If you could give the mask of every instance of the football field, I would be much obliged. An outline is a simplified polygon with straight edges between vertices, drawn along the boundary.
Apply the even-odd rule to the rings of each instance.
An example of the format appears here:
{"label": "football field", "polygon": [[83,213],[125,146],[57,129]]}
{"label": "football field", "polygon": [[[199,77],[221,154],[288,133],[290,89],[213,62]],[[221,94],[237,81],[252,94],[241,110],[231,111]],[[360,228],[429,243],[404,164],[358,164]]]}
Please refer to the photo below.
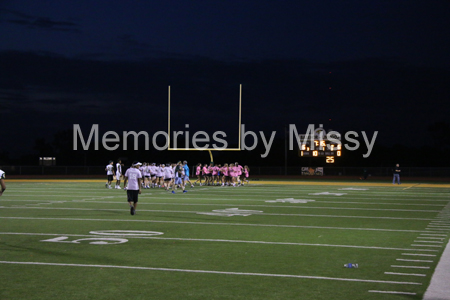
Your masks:
{"label": "football field", "polygon": [[[161,189],[143,189],[139,199],[136,215],[131,216],[124,190],[107,189],[101,180],[45,181],[9,181],[4,195],[0,199],[0,299],[252,299],[422,299],[449,238],[450,226],[450,185],[410,183],[401,185],[385,183],[307,181],[254,182],[242,187],[195,186],[184,193],[171,194]],[[344,268],[347,263],[358,264],[358,268]]]}

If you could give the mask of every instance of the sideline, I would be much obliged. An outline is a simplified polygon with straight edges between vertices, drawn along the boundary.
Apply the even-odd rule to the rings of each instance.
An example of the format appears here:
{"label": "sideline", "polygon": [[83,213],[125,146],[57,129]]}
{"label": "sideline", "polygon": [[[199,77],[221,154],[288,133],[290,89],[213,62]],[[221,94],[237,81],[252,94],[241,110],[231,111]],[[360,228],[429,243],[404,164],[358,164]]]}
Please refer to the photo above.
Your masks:
{"label": "sideline", "polygon": [[450,240],[442,255],[433,275],[429,286],[426,291],[424,295],[423,300],[450,300],[450,284],[449,286],[450,278]]}

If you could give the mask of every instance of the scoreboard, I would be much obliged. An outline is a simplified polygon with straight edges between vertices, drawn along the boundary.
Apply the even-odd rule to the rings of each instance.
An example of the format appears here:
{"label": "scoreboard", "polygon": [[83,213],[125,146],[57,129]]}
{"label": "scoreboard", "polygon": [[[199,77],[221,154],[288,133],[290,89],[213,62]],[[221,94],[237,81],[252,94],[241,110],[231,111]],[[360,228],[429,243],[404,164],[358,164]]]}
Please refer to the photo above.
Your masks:
{"label": "scoreboard", "polygon": [[342,156],[342,144],[341,144],[338,136],[334,136],[330,140],[324,137],[325,131],[321,128],[316,131],[312,137],[308,135],[299,135],[300,140],[301,142],[299,152],[299,157],[324,157],[327,164],[328,163],[334,163],[336,158]]}
{"label": "scoreboard", "polygon": [[332,143],[327,140],[314,140],[313,143],[314,143],[313,148],[309,142],[302,142],[299,154],[300,157],[325,157],[327,163],[335,163],[335,157],[340,157],[342,154],[342,145],[337,143]]}

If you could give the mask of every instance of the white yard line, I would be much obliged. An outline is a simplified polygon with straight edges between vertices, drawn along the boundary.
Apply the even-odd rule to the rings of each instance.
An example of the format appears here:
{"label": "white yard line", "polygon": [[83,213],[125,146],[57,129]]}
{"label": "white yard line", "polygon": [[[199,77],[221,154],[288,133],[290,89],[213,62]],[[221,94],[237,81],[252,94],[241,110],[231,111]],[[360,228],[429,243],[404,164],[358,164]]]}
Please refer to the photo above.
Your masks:
{"label": "white yard line", "polygon": [[[450,199],[443,200],[437,199],[410,198],[404,199],[400,199],[397,197],[392,197],[392,199],[385,197],[382,198],[374,196],[375,197],[367,197],[361,198],[357,197],[353,197],[353,195],[346,195],[347,200],[372,200],[387,201],[386,205],[390,201],[411,201],[434,202],[444,202],[448,203]],[[306,197],[313,198],[317,201],[326,199],[330,199],[330,195],[308,195],[307,191],[303,191],[303,193],[290,192],[282,193],[273,191],[274,197]],[[52,190],[52,194],[59,193],[63,195],[53,195],[51,196],[70,197],[72,194],[75,198],[77,194],[85,195],[87,190],[83,189],[80,193],[80,189],[75,189],[70,191],[70,195],[67,195],[69,190],[65,189],[58,191]],[[214,194],[214,196],[204,200],[228,200],[232,197],[238,196],[234,193],[229,193],[225,195],[220,195]],[[17,191],[17,195],[15,195],[13,190],[10,196],[27,196],[23,194],[29,193],[31,197],[35,196],[36,191],[35,191],[29,189]],[[169,193],[162,190],[153,190],[147,193],[144,191],[142,195],[152,193],[153,196],[160,195],[169,195]],[[195,191],[195,189],[190,189],[188,190],[193,193],[184,195],[183,198],[190,199],[198,197],[198,195]],[[127,195],[121,190],[119,191],[112,191],[116,194],[108,194],[105,196],[124,197]],[[104,196],[106,191],[94,190],[88,193],[94,197],[97,192]],[[268,194],[273,194],[270,192],[265,192],[260,195],[267,197]],[[175,198],[163,197],[157,197],[160,199],[173,199]],[[247,196],[258,196],[258,193],[252,193]],[[244,193],[238,192],[240,197],[244,196],[247,197]],[[48,192],[48,189],[42,189],[42,192]],[[248,201],[261,201],[259,200],[249,200]],[[272,197],[263,200],[270,200]],[[319,190],[310,190],[314,192]],[[195,199],[202,201],[204,199]],[[439,206],[446,206],[443,204]],[[214,193],[217,191],[211,191]],[[45,196],[41,195],[39,196],[43,197]],[[284,194],[286,195],[279,195]]]}
{"label": "white yard line", "polygon": [[261,227],[268,227],[291,228],[297,228],[320,229],[345,230],[374,231],[391,232],[400,232],[421,233],[426,231],[414,230],[388,229],[374,228],[360,228],[338,227],[314,226],[290,225],[264,224],[238,223],[205,222],[172,221],[149,220],[129,219],[100,219],[78,218],[50,218],[28,217],[0,217],[0,219],[25,220],[46,220],[77,221],[84,221],[107,222],[132,222],[155,223],[185,224],[200,225],[206,225],[229,226],[238,226]]}
{"label": "white yard line", "polygon": [[416,295],[416,293],[412,292],[408,292],[392,291],[386,291],[374,290],[370,290],[367,292],[374,293],[390,294],[405,295]]}
{"label": "white yard line", "polygon": [[430,254],[425,254],[409,253],[403,253],[400,255],[409,256],[414,256],[429,257],[435,257],[438,255]]}
{"label": "white yard line", "polygon": [[431,247],[440,248],[443,246],[441,245],[431,245],[415,244],[410,245],[413,247]]}
{"label": "white yard line", "polygon": [[[280,245],[305,246],[327,247],[346,248],[366,249],[381,250],[408,251],[420,251],[422,250],[404,248],[384,247],[368,246],[346,245],[321,244],[305,243],[283,242],[254,241],[242,240],[213,239],[182,238],[174,238],[156,237],[123,235],[117,234],[116,237],[125,237],[128,239],[141,239],[164,240],[191,241],[204,242],[213,242],[236,243],[261,244]],[[43,236],[53,236],[88,237],[105,237],[102,235],[90,235],[68,234],[42,233],[26,233],[4,232],[0,232],[0,235],[20,235]],[[422,251],[428,251],[427,249]]]}
{"label": "white yard line", "polygon": [[[180,206],[234,206],[238,205],[241,207],[256,207],[279,208],[285,208],[308,209],[313,209],[348,210],[375,211],[409,212],[428,212],[432,213],[439,212],[439,210],[426,210],[404,209],[383,209],[361,208],[353,207],[349,208],[343,207],[334,207],[312,206],[307,206],[299,205],[295,206],[289,205],[271,205],[235,204],[221,204],[213,203],[215,204],[199,203],[162,203],[150,202],[146,203],[141,201],[139,205],[157,205]],[[72,201],[57,201],[49,200],[48,203],[89,203],[112,204],[123,205],[123,199],[120,201],[100,201],[102,197],[98,197],[98,199],[87,200],[83,201],[76,200]],[[45,200],[5,200],[11,202],[42,202]],[[108,198],[109,199],[113,197],[103,197],[104,199]]]}
{"label": "white yard line", "polygon": [[[253,213],[252,216],[262,215],[267,216],[292,216],[305,217],[338,218],[347,218],[370,219],[375,219],[398,220],[410,220],[427,221],[431,219],[423,218],[412,218],[390,217],[384,217],[362,216],[356,216],[334,215],[327,215],[305,214],[286,214],[264,213]],[[70,208],[48,207],[38,207],[16,206],[2,208],[6,209],[27,209],[50,210],[65,210],[88,211],[124,211],[129,209],[105,209],[97,208],[99,209],[83,208]],[[198,214],[209,212],[205,211],[186,211],[164,210],[144,210],[140,209],[139,212],[146,212],[169,213],[183,213]]]}
{"label": "white yard line", "polygon": [[423,233],[419,235],[430,236],[436,236],[447,237],[447,234],[435,234],[427,233]]}
{"label": "white yard line", "polygon": [[418,269],[430,269],[430,267],[426,266],[409,266],[395,265],[391,265],[392,268],[403,268]]}
{"label": "white yard line", "polygon": [[422,260],[406,259],[396,259],[397,261],[412,262],[422,262],[431,263],[435,261],[431,260]]}
{"label": "white yard line", "polygon": [[6,261],[0,261],[1,264],[31,265],[50,266],[75,267],[105,268],[129,269],[136,270],[161,271],[170,272],[199,273],[208,274],[231,275],[257,276],[268,277],[296,278],[303,279],[331,280],[338,281],[362,282],[369,283],[397,284],[399,285],[423,285],[420,283],[414,282],[389,281],[364,279],[344,278],[327,277],[317,276],[296,275],[282,274],[256,273],[238,272],[219,271],[207,270],[178,269],[172,268],[164,268],[142,267],[130,266],[108,265],[84,264],[70,264],[58,263],[36,262],[28,262]]}
{"label": "white yard line", "polygon": [[[333,190],[338,190],[339,188],[348,187],[347,185],[330,185],[310,186],[306,185],[298,186],[289,186],[288,190],[285,186],[277,186],[268,185],[265,187],[240,187],[236,188],[213,186],[197,186],[188,189],[193,191],[207,188],[216,192],[241,193],[252,192],[250,193],[258,194],[256,191],[261,191],[259,194],[270,193],[274,193],[278,194],[283,193],[299,193],[326,189]],[[449,198],[448,193],[444,192],[411,192],[395,191],[391,192],[381,191],[382,189],[386,189],[386,187],[370,187],[370,190],[356,190],[352,191],[352,195],[363,195],[384,194],[403,197],[407,197],[410,195],[416,196],[417,195],[427,195],[427,197],[436,197]],[[77,186],[84,183],[79,183],[75,182],[73,183],[67,183],[67,185],[74,185],[74,187],[56,187],[52,184],[51,189],[53,190],[72,191],[79,192],[80,190]],[[98,182],[95,188],[85,188],[82,190],[93,191],[97,191],[101,192],[108,191],[105,187],[104,183]],[[37,183],[30,183],[26,190],[29,191],[45,191],[49,189],[49,186],[38,187],[34,185]],[[12,185],[8,190],[19,193],[25,189],[22,188],[15,188],[13,182]],[[145,189],[142,191],[164,191],[160,188],[152,188],[150,189]]]}
{"label": "white yard line", "polygon": [[[82,202],[97,203],[123,203],[124,195],[110,196],[91,196],[93,197],[67,195],[47,195],[54,197],[66,197],[68,198],[75,197],[85,198],[88,199]],[[366,202],[354,202],[332,201],[315,200],[316,204],[326,203],[335,204],[352,204],[375,205],[386,205],[409,206],[431,206],[442,207],[445,205],[435,204],[421,204],[399,203],[388,203]],[[144,199],[152,197],[158,199],[179,200],[175,198],[163,197],[157,197],[153,194],[141,194],[140,197],[144,197]],[[232,201],[229,197],[222,199],[209,198],[207,199],[190,199],[188,200],[205,201],[209,200],[216,201]],[[45,200],[25,200],[3,199],[1,201],[14,202],[22,201],[25,202],[41,202]],[[178,205],[177,204],[181,205],[186,204],[185,202],[173,203],[174,202],[166,203],[151,203],[141,202],[142,205],[150,204]],[[261,200],[245,199],[246,202],[259,202],[273,200],[275,197]],[[196,203],[190,205],[209,205],[213,206],[226,205],[237,205],[235,204],[210,204]],[[117,198],[121,200],[111,202],[99,201],[95,200],[106,199],[112,199]],[[301,207],[299,206],[285,206],[265,205],[268,207]],[[422,211],[427,212],[427,210],[397,210],[400,211]],[[44,195],[41,196],[37,195],[30,195],[30,197],[48,197]],[[337,209],[360,209],[358,208],[334,208]],[[391,210],[389,209],[366,209],[369,210]],[[439,210],[428,210],[428,212],[439,212]],[[294,196],[297,198],[306,198],[302,196]],[[25,197],[22,195],[17,195],[17,197]],[[437,223],[442,221],[433,221]],[[72,200],[76,202],[80,200]],[[317,209],[321,207],[313,207]],[[56,200],[48,200],[51,201],[58,201]],[[186,194],[182,196],[185,198]],[[63,200],[65,201],[71,201],[70,200]],[[240,199],[238,201],[243,202]],[[252,206],[251,204],[246,206]],[[393,209],[395,212],[397,209]]]}
{"label": "white yard line", "polygon": [[439,244],[443,244],[443,242],[441,241],[435,241],[419,240],[415,240],[414,243],[432,243]]}
{"label": "white yard line", "polygon": [[391,275],[408,276],[413,276],[424,277],[427,275],[425,274],[420,274],[408,273],[404,273],[388,272],[384,272],[384,274]]}

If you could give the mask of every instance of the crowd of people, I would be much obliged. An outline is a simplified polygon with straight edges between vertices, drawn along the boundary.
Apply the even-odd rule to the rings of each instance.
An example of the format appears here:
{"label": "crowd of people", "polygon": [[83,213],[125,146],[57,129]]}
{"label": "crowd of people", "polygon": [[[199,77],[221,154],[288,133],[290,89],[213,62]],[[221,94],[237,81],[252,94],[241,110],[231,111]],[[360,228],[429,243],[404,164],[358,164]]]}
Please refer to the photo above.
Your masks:
{"label": "crowd of people", "polygon": [[226,163],[222,166],[221,164],[215,165],[211,162],[209,166],[206,164],[202,165],[201,163],[197,164],[196,168],[196,172],[197,180],[194,182],[200,185],[206,185],[237,186],[244,185],[244,182],[248,184],[249,182],[249,176],[250,168],[246,165],[243,167],[237,162],[229,164]]}
{"label": "crowd of people", "polygon": [[135,215],[138,201],[138,195],[142,193],[142,188],[146,189],[155,188],[162,188],[174,194],[177,188],[182,189],[183,193],[187,193],[186,184],[194,188],[194,184],[205,185],[233,186],[234,187],[244,185],[244,180],[248,185],[250,168],[247,166],[242,167],[239,163],[224,164],[223,166],[212,163],[203,165],[199,163],[196,167],[195,174],[198,178],[193,184],[189,178],[190,172],[187,161],[175,163],[162,164],[133,162],[132,166],[123,175],[122,171],[124,166],[120,160],[118,160],[114,169],[114,162],[110,160],[105,169],[107,173],[107,179],[106,188],[112,189],[111,183],[116,179],[115,189],[121,189],[120,183],[123,176],[123,189],[127,191],[127,200],[129,204],[131,215]]}
{"label": "crowd of people", "polygon": [[[213,163],[207,164],[197,164],[195,171],[196,181],[191,183],[190,176],[190,170],[187,161],[177,163],[159,164],[146,162],[142,163],[136,162],[137,168],[141,174],[141,185],[143,189],[158,188],[164,188],[168,190],[172,189],[173,194],[176,188],[181,188],[186,193],[185,186],[189,185],[192,187],[197,184],[200,186],[204,185],[211,186],[240,186],[249,183],[249,174],[250,170],[248,166],[241,166],[238,162],[229,164],[217,165]],[[122,189],[120,186],[121,178],[125,175],[122,170],[124,166],[119,159],[115,166],[113,161],[109,162],[105,169],[108,178],[105,187],[112,189],[111,183],[115,180],[115,189]],[[181,184],[176,182],[181,180]]]}

